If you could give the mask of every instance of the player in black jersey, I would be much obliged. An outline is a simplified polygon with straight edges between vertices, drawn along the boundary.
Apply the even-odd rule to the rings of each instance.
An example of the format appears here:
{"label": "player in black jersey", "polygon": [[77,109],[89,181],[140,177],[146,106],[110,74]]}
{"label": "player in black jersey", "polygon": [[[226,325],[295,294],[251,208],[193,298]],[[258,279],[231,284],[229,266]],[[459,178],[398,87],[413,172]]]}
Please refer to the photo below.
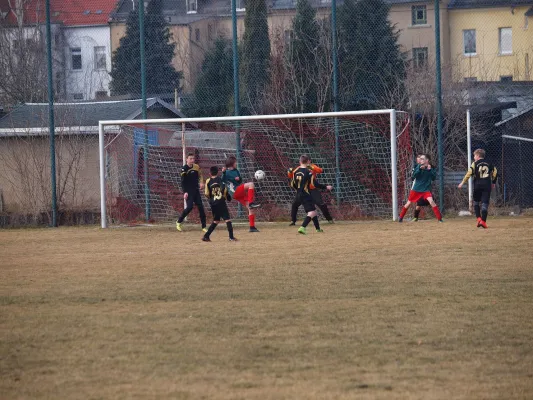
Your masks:
{"label": "player in black jersey", "polygon": [[467,184],[469,178],[473,177],[474,181],[474,187],[473,196],[475,213],[477,218],[477,227],[489,228],[486,224],[490,199],[491,191],[495,186],[498,174],[495,166],[485,160],[485,150],[481,149],[474,150],[474,161],[462,181],[458,186],[459,190],[466,182]]}
{"label": "player in black jersey", "polygon": [[202,173],[200,167],[194,163],[195,159],[195,154],[189,153],[186,160],[186,164],[181,169],[181,183],[184,194],[184,198],[186,201],[186,207],[175,224],[178,231],[182,232],[182,223],[188,214],[192,211],[194,204],[196,204],[199,212],[203,232],[206,232],[206,217],[200,192],[204,186]]}
{"label": "player in black jersey", "polygon": [[227,207],[226,200],[231,202],[231,198],[225,185],[221,177],[218,176],[219,168],[213,165],[210,169],[211,177],[206,181],[205,190],[205,194],[209,201],[213,215],[213,221],[209,228],[202,239],[203,241],[208,242],[210,241],[210,236],[222,219],[226,223],[229,234],[229,241],[238,241],[233,235],[233,229],[228,208]]}
{"label": "player in black jersey", "polygon": [[297,198],[301,204],[302,204],[307,215],[298,231],[301,234],[306,234],[306,227],[312,220],[317,232],[324,232],[320,227],[314,202],[310,192],[310,188],[314,183],[314,176],[308,167],[310,160],[308,156],[302,155],[300,158],[300,166],[293,171],[293,177],[290,185],[297,191]]}

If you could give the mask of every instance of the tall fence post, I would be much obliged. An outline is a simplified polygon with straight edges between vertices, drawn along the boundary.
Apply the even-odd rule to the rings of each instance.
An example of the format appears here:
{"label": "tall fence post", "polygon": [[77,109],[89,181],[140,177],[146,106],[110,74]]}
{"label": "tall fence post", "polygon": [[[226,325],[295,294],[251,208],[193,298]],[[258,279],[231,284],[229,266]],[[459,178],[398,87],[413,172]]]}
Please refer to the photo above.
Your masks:
{"label": "tall fence post", "polygon": [[[144,5],[144,0],[138,0],[139,22],[140,44],[141,91],[142,105],[142,118],[147,119],[146,71],[145,44]],[[150,198],[149,175],[149,140],[147,127],[144,123],[144,135],[143,158],[144,187],[145,203],[145,218],[147,222],[151,219]]]}
{"label": "tall fence post", "polygon": [[[338,76],[338,65],[337,42],[337,18],[336,14],[337,10],[337,4],[336,0],[332,0],[331,17],[332,43],[332,54],[333,76],[333,93],[334,111],[339,112]],[[335,158],[336,186],[335,190],[337,203],[339,207],[341,198],[341,182],[340,175],[341,171],[340,166],[340,149],[339,126],[339,121],[336,116],[334,120],[335,142]]]}
{"label": "tall fence post", "polygon": [[390,113],[390,135],[391,157],[391,180],[392,202],[392,209],[393,221],[398,221],[398,188],[397,165],[397,119],[396,110],[392,109]]}
{"label": "tall fence post", "polygon": [[[231,0],[232,26],[232,40],[233,62],[234,97],[234,116],[240,116],[240,92],[239,69],[238,37],[237,20],[237,9],[236,0]],[[242,157],[240,129],[240,122],[237,122],[236,127],[236,156],[238,165],[242,168],[242,163],[241,165]],[[242,207],[239,202],[238,209],[238,217],[242,217]]]}
{"label": "tall fence post", "polygon": [[53,68],[52,59],[52,40],[50,14],[50,0],[46,0],[46,31],[47,53],[48,85],[49,120],[50,161],[51,185],[52,226],[56,228],[58,224],[57,217],[57,200],[56,177],[55,143],[55,131],[54,108]]}
{"label": "tall fence post", "polygon": [[443,139],[442,98],[442,88],[441,65],[441,55],[440,32],[440,7],[439,0],[435,0],[434,5],[435,9],[434,13],[435,17],[435,46],[436,68],[436,97],[437,105],[436,103],[437,121],[438,159],[439,181],[439,207],[442,213],[444,213],[444,162]]}
{"label": "tall fence post", "polygon": [[[470,168],[472,161],[471,137],[471,114],[470,109],[467,109],[467,150],[468,168]],[[469,211],[472,212],[473,208],[473,184],[472,179],[469,179],[468,184]]]}

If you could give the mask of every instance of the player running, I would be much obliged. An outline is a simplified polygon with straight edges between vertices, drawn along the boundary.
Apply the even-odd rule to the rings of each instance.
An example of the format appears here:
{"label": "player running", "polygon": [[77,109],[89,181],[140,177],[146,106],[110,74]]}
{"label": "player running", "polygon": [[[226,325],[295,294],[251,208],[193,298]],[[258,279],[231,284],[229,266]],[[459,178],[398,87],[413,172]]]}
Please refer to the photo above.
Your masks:
{"label": "player running", "polygon": [[237,241],[233,234],[233,228],[226,202],[232,200],[225,185],[222,180],[218,175],[219,170],[217,166],[210,167],[210,178],[207,179],[205,187],[205,194],[209,201],[213,215],[213,221],[209,228],[206,232],[202,239],[205,242],[210,242],[210,236],[222,219],[226,223],[229,235],[229,241]]}
{"label": "player running", "polygon": [[255,187],[253,182],[243,183],[240,173],[237,168],[237,159],[233,156],[229,156],[226,161],[225,166],[222,170],[222,180],[227,187],[232,198],[236,200],[248,208],[249,218],[249,232],[260,232],[255,226],[255,210],[253,210],[261,205],[254,202],[255,196]]}
{"label": "player running", "polygon": [[[320,190],[326,190],[331,191],[334,187],[330,185],[326,185],[319,183],[317,179],[317,175],[323,172],[323,169],[316,165],[311,163],[308,166],[314,177],[314,183],[310,187],[310,193],[312,198],[315,203],[320,209],[326,219],[329,223],[333,223],[333,219],[327,205],[323,200],[321,195]],[[298,196],[296,196],[291,206],[291,221],[290,226],[294,226],[296,223],[298,210],[301,204],[302,203],[298,200]],[[292,180],[293,175],[295,169],[300,168],[298,167],[294,168],[290,168],[288,171],[288,178]]]}
{"label": "player running", "polygon": [[477,218],[477,227],[489,228],[486,223],[488,214],[488,209],[490,201],[491,189],[495,187],[498,174],[496,167],[484,159],[486,154],[485,149],[478,149],[474,151],[474,161],[470,167],[462,181],[458,186],[459,190],[472,176],[474,179],[474,187],[473,196],[475,213]]}
{"label": "player running", "polygon": [[426,154],[419,157],[420,162],[415,167],[413,171],[413,177],[414,181],[407,202],[402,209],[399,218],[399,223],[403,222],[404,217],[412,203],[418,202],[418,200],[423,199],[427,200],[431,206],[436,217],[439,222],[443,222],[440,211],[433,199],[432,195],[430,191],[432,183],[436,178],[436,171],[431,166],[429,162],[429,158]]}
{"label": "player running", "polygon": [[176,229],[180,232],[182,232],[182,223],[187,216],[192,210],[195,203],[199,212],[203,232],[206,232],[206,216],[202,202],[202,198],[200,192],[204,187],[203,176],[199,165],[194,163],[195,159],[195,155],[190,152],[187,156],[186,163],[181,170],[181,183],[184,194],[184,198],[186,202],[186,206],[176,223]]}
{"label": "player running", "polygon": [[298,233],[305,235],[307,226],[312,220],[317,232],[324,232],[320,227],[317,215],[314,201],[310,193],[310,186],[314,184],[314,176],[308,166],[310,160],[308,156],[302,155],[300,158],[300,166],[294,170],[291,186],[297,191],[297,199],[302,204],[307,215],[298,231]]}

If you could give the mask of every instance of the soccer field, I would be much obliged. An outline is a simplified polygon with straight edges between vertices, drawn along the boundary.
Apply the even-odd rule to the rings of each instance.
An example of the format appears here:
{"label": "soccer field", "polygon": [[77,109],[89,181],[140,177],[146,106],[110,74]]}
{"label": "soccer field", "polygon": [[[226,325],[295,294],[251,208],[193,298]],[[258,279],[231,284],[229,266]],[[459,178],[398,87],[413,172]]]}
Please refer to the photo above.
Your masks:
{"label": "soccer field", "polygon": [[212,236],[213,243],[202,243],[199,228],[188,225],[181,235],[171,227],[110,229],[84,228],[0,230],[0,398],[107,399],[111,398],[230,399],[529,399],[533,398],[533,218],[489,218],[489,230],[476,229],[474,219],[451,219],[440,225],[434,220],[413,223],[371,222],[324,224],[325,233],[300,236],[285,224],[259,225],[261,234],[249,234],[243,225],[236,228],[237,243],[228,243],[227,232],[221,225]]}

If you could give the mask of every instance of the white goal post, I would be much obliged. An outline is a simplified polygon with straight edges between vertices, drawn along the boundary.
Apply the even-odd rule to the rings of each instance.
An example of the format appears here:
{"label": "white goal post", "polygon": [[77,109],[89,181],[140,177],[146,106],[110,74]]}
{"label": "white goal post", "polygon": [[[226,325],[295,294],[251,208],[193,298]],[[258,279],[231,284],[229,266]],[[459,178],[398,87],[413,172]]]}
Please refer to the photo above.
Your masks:
{"label": "white goal post", "polygon": [[[122,120],[105,120],[99,122],[99,158],[101,226],[107,229],[109,221],[148,218],[151,214],[150,189],[154,185],[154,210],[158,220],[170,220],[179,213],[179,207],[183,207],[183,198],[179,198],[179,175],[176,168],[182,165],[189,149],[204,158],[201,167],[207,170],[212,165],[223,166],[223,159],[230,154],[240,154],[246,169],[245,177],[251,178],[255,169],[264,169],[266,173],[264,196],[269,200],[269,210],[274,214],[290,204],[290,191],[281,171],[297,163],[297,154],[312,153],[312,159],[328,171],[324,178],[334,182],[336,193],[332,195],[331,203],[344,207],[354,216],[383,217],[387,215],[397,221],[398,215],[399,193],[403,194],[406,190],[407,165],[413,163],[408,132],[409,120],[407,114],[393,109],[318,113],[190,118]],[[117,208],[118,203],[126,203],[122,215],[117,217],[109,214],[109,206]],[[357,205],[366,196],[373,199],[364,207]],[[276,161],[281,167],[274,172],[268,166]],[[145,198],[140,186],[145,182]],[[279,190],[284,195],[274,198]],[[143,204],[146,212],[142,214]]]}

